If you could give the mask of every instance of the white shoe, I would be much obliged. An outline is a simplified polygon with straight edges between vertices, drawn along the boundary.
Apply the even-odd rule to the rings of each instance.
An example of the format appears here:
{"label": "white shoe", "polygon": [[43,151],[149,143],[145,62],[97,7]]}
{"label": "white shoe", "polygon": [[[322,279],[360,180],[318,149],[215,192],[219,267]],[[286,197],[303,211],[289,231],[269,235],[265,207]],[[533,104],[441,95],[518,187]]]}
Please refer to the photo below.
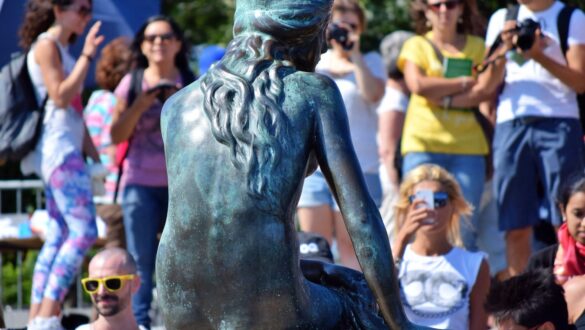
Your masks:
{"label": "white shoe", "polygon": [[29,330],[64,330],[61,324],[60,320],[57,316],[53,316],[48,318],[42,317],[36,317],[28,323],[27,328]]}

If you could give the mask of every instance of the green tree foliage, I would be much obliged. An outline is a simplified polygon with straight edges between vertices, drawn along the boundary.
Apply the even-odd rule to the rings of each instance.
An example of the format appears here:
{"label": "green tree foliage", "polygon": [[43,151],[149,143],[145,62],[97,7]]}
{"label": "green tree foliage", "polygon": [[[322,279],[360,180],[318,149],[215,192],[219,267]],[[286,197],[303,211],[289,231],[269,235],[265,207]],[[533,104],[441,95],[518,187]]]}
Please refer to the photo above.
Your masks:
{"label": "green tree foliage", "polygon": [[221,44],[226,45],[232,37],[233,14],[235,10],[235,0],[221,0],[217,1],[201,0],[162,0],[162,12],[172,17],[184,28],[186,36],[191,43],[195,45],[200,44]]}
{"label": "green tree foliage", "polygon": [[[2,284],[3,292],[2,301],[4,305],[16,305],[17,301],[17,274],[18,276],[15,254],[10,258],[5,259],[2,266]],[[26,306],[30,305],[30,301],[32,284],[32,277],[34,266],[38,253],[35,251],[29,251],[25,256],[22,265],[22,271],[23,305]]]}
{"label": "green tree foliage", "polygon": [[[164,13],[172,16],[186,29],[186,33],[189,39],[193,44],[210,43],[217,43],[226,45],[232,37],[233,14],[236,0],[222,0],[218,1],[200,0],[163,0],[162,7]],[[361,0],[367,12],[368,28],[363,37],[362,45],[365,50],[377,49],[380,40],[387,34],[400,29],[412,29],[409,13],[410,0]],[[494,11],[507,5],[517,3],[513,0],[481,0],[477,1],[479,9],[487,21]],[[585,9],[585,0],[567,0],[568,3]]]}

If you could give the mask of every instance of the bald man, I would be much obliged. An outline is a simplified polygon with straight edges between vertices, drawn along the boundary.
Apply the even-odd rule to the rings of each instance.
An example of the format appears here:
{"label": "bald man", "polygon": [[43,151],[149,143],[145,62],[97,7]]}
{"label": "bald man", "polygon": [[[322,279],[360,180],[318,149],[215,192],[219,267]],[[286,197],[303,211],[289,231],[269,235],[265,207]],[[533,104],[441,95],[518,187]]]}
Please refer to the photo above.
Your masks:
{"label": "bald man", "polygon": [[89,265],[89,277],[82,280],[83,288],[91,297],[91,299],[98,312],[98,317],[94,322],[80,326],[76,330],[105,330],[112,329],[147,330],[138,325],[132,311],[132,295],[136,293],[140,285],[140,281],[139,277],[136,273],[136,265],[134,260],[130,254],[125,250],[120,248],[108,248],[99,252],[94,256]]}

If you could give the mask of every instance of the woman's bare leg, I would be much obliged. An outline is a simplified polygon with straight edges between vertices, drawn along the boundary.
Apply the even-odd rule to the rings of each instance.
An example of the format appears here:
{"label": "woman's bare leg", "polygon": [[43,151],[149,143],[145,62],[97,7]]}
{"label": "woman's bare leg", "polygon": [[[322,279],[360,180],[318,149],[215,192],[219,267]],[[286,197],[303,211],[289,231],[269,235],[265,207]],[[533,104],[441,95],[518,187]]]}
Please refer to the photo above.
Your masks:
{"label": "woman's bare leg", "polygon": [[340,212],[334,212],[335,226],[335,236],[337,243],[337,247],[340,256],[341,264],[347,267],[361,271],[361,268],[358,261],[348,232],[346,227],[342,216]]}
{"label": "woman's bare leg", "polygon": [[297,208],[297,214],[301,230],[305,232],[311,232],[316,233],[324,237],[331,246],[334,229],[334,217],[333,212],[328,205],[320,205],[322,206]]}

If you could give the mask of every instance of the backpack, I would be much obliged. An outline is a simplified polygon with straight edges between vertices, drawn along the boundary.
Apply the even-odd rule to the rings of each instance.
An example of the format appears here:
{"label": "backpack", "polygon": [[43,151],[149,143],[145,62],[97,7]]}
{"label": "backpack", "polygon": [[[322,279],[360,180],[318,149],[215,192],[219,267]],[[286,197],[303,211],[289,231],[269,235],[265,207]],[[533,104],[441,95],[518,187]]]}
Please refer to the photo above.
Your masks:
{"label": "backpack", "polygon": [[[565,4],[566,5],[562,8],[557,17],[557,27],[559,35],[559,41],[563,55],[564,55],[566,59],[566,53],[568,49],[568,38],[570,22],[573,12],[578,8]],[[583,132],[585,132],[585,93],[580,93],[582,94],[577,94],[577,100],[579,111],[579,118]],[[514,5],[509,8],[506,16],[506,20],[517,20],[519,9],[519,5]]]}
{"label": "backpack", "polygon": [[43,120],[44,108],[48,99],[48,94],[40,105],[37,101],[34,87],[28,71],[27,62],[27,51],[12,58],[0,71],[0,159],[6,160],[19,161],[34,149],[39,139]]}

